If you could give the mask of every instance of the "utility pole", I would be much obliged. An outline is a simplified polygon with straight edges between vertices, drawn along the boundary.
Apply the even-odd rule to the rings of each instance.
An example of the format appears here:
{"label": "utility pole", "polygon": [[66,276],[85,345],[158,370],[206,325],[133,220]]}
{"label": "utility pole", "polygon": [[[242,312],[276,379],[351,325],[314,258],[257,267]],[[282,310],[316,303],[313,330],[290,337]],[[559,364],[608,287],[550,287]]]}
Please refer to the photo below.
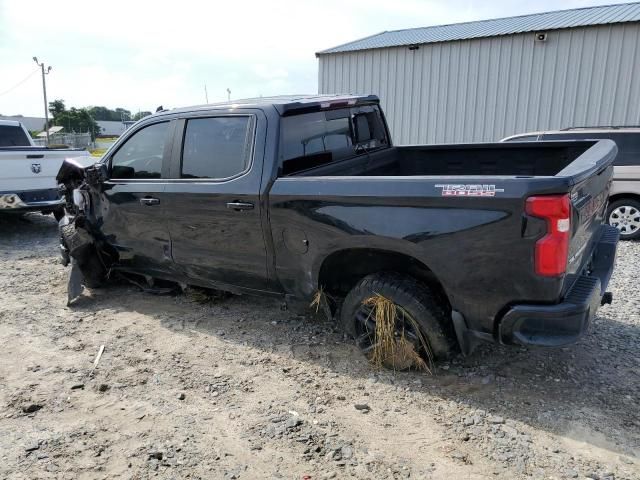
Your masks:
{"label": "utility pole", "polygon": [[47,147],[49,144],[49,135],[48,114],[48,104],[47,99],[46,86],[45,75],[50,73],[52,67],[48,66],[45,73],[45,66],[44,62],[39,63],[37,57],[34,56],[33,59],[37,65],[41,67],[42,75],[43,93],[44,99],[45,121],[45,125],[46,139]]}
{"label": "utility pole", "polygon": [[228,96],[228,101],[230,101],[231,90],[228,88],[226,89]]}
{"label": "utility pole", "polygon": [[206,84],[204,84],[204,88],[206,103],[207,104],[209,103],[208,96],[207,88]]}

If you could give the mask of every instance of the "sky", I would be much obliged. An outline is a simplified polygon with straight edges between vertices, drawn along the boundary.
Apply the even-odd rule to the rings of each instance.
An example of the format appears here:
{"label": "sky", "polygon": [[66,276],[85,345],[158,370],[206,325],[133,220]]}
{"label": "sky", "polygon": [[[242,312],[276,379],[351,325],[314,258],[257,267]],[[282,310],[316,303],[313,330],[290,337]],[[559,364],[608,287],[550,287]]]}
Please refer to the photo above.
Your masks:
{"label": "sky", "polygon": [[467,0],[289,0],[179,1],[110,0],[106,2],[63,0],[0,0],[0,115],[43,116],[42,78],[33,56],[53,67],[46,77],[48,100],[63,99],[68,107],[102,106],[127,108],[133,112],[156,109],[159,105],[169,108],[206,103],[205,84],[209,102],[226,100],[229,87],[232,99],[281,94],[317,93],[318,64],[315,52],[383,31],[495,18],[554,10],[624,2],[595,0],[494,0],[490,2]]}

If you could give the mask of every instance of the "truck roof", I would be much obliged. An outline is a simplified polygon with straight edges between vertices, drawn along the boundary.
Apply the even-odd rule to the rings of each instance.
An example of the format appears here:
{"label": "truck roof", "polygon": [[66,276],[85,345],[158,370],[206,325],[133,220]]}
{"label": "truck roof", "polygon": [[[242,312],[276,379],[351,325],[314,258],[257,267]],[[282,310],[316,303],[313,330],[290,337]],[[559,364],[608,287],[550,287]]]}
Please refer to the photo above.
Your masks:
{"label": "truck roof", "polygon": [[375,95],[339,94],[318,94],[314,95],[287,95],[241,99],[231,101],[207,104],[161,111],[155,115],[191,112],[196,110],[216,108],[255,107],[273,106],[280,114],[284,116],[302,111],[311,111],[334,106],[347,106],[359,104],[375,104],[379,103],[379,98]]}
{"label": "truck roof", "polygon": [[17,127],[21,125],[22,124],[18,121],[10,120],[0,120],[0,126],[10,126]]}

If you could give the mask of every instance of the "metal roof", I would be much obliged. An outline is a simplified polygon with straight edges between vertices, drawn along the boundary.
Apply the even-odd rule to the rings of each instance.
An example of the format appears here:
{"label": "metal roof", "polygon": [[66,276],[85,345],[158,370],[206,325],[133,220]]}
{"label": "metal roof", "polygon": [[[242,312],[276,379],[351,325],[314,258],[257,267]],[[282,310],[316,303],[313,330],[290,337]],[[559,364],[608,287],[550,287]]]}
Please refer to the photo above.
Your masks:
{"label": "metal roof", "polygon": [[533,14],[504,18],[392,31],[386,31],[332,48],[317,52],[318,55],[381,48],[461,40],[496,36],[538,31],[543,31],[585,26],[640,21],[640,2],[590,7]]}

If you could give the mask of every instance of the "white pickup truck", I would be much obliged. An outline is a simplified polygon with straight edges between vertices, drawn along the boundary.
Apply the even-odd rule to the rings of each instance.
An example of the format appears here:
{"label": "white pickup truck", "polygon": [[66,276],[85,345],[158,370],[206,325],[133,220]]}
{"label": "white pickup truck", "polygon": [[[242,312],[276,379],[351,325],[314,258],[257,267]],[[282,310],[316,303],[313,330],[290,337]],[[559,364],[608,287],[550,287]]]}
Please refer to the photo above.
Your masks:
{"label": "white pickup truck", "polygon": [[30,211],[39,211],[45,214],[53,213],[57,219],[61,218],[64,214],[63,206],[64,202],[59,193],[56,176],[64,160],[72,158],[82,165],[88,166],[94,162],[88,151],[76,149],[53,149],[35,146],[28,132],[19,121],[0,120],[0,213],[24,213]]}

